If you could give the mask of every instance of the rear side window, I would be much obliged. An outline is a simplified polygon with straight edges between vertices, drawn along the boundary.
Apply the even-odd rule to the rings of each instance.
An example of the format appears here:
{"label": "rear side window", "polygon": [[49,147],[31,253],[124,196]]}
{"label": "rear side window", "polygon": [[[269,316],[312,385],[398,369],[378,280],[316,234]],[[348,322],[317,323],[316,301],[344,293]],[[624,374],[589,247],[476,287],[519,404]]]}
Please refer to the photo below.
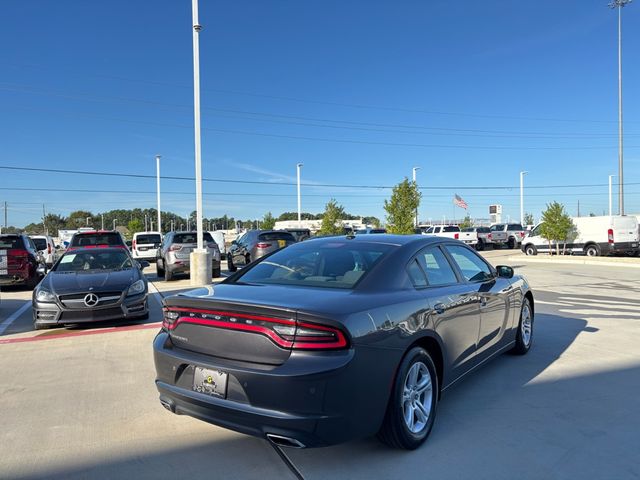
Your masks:
{"label": "rear side window", "polygon": [[71,246],[75,247],[80,246],[103,245],[123,245],[122,239],[118,233],[112,232],[107,232],[105,233],[77,234],[72,238]]}
{"label": "rear side window", "polygon": [[[193,244],[197,243],[197,233],[176,233],[173,238],[172,242],[180,244]],[[203,237],[203,242],[214,242],[211,236],[208,232],[204,232]]]}
{"label": "rear side window", "polygon": [[417,260],[414,259],[407,267],[407,272],[412,282],[415,287],[422,287],[427,286],[427,280],[422,269],[419,265]]}
{"label": "rear side window", "polygon": [[522,225],[518,224],[511,224],[507,226],[507,230],[510,231],[519,231],[523,230],[523,229]]}
{"label": "rear side window", "polygon": [[446,226],[443,228],[443,232],[460,232],[460,231],[459,227],[455,226]]}
{"label": "rear side window", "polygon": [[0,249],[23,249],[25,248],[22,241],[21,237],[11,235],[13,236],[0,236]]}
{"label": "rear side window", "polygon": [[40,251],[48,249],[47,248],[47,243],[46,239],[40,238],[34,238],[32,240],[35,245],[36,249]]}
{"label": "rear side window", "polygon": [[502,224],[498,224],[490,227],[490,230],[493,231],[503,231],[504,229],[504,225]]}
{"label": "rear side window", "polygon": [[474,282],[477,281],[484,281],[493,277],[490,267],[474,252],[467,248],[459,246],[447,245],[446,248],[461,271],[464,278],[468,281]]}
{"label": "rear side window", "polygon": [[432,247],[424,250],[418,255],[418,259],[427,276],[427,281],[430,286],[437,286],[457,283],[457,278],[452,267],[442,251],[436,247]]}
{"label": "rear side window", "polygon": [[268,233],[261,233],[258,237],[258,241],[270,241],[283,240],[291,242],[295,242],[295,239],[291,233],[285,232],[270,232]]}
{"label": "rear side window", "polygon": [[161,241],[161,236],[158,234],[145,234],[141,235],[138,235],[135,237],[137,244],[159,244]]}

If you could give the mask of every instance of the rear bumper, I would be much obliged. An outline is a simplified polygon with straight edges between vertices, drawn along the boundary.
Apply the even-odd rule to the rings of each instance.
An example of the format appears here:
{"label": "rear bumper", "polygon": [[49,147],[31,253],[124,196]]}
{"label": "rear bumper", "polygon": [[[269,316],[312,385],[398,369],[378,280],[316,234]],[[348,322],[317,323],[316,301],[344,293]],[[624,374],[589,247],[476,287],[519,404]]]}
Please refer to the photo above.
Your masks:
{"label": "rear bumper", "polygon": [[618,243],[612,243],[604,244],[604,247],[600,247],[603,254],[609,253],[610,254],[631,254],[637,252],[639,249],[639,242],[622,242]]}
{"label": "rear bumper", "polygon": [[27,284],[30,278],[29,273],[20,272],[14,273],[9,273],[5,275],[0,275],[0,286],[21,285]]}
{"label": "rear bumper", "polygon": [[88,323],[122,319],[122,320],[139,318],[148,314],[147,293],[128,297],[118,304],[97,308],[75,309],[64,308],[56,303],[41,302],[33,301],[33,311],[34,323],[38,325],[55,325]]}
{"label": "rear bumper", "polygon": [[[165,269],[174,274],[186,273],[190,273],[190,259],[180,259],[166,264]],[[221,264],[220,260],[214,258],[212,261],[212,269],[215,270],[220,268]]]}
{"label": "rear bumper", "polygon": [[[157,375],[156,384],[162,405],[173,413],[188,415],[206,422],[243,433],[263,438],[269,433],[296,439],[307,447],[318,447],[336,444],[372,435],[378,431],[384,416],[395,369],[395,357],[401,358],[401,353],[368,349],[318,353],[294,352],[282,365],[274,366],[231,361],[174,348],[168,334],[162,331],[154,339],[154,357]],[[195,365],[222,371],[228,374],[226,398],[215,397],[193,390],[193,373]],[[385,354],[394,356],[394,360],[388,362],[381,359]]]}

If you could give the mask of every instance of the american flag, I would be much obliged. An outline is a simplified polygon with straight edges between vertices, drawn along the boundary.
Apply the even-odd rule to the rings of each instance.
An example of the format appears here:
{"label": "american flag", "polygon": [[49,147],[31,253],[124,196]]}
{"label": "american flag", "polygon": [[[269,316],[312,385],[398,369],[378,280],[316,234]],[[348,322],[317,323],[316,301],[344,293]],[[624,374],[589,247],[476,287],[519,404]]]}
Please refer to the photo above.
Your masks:
{"label": "american flag", "polygon": [[466,209],[468,208],[468,205],[459,195],[455,194],[453,199],[453,203],[459,207]]}

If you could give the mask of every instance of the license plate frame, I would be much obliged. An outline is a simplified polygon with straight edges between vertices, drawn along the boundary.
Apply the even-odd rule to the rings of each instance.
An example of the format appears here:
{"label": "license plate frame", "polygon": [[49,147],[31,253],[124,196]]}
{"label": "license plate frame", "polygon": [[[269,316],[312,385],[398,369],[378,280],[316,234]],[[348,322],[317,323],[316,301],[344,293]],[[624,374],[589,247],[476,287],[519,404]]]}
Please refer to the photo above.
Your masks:
{"label": "license plate frame", "polygon": [[221,398],[226,398],[228,379],[228,374],[219,370],[196,366],[194,366],[194,371],[192,389],[197,392],[214,397]]}

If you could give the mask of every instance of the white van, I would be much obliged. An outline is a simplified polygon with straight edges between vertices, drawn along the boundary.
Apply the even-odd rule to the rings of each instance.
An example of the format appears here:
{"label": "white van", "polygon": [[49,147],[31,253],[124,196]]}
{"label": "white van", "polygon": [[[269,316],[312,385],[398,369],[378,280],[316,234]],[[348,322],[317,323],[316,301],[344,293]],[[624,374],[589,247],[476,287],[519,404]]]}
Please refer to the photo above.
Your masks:
{"label": "white van", "polygon": [[139,232],[134,234],[131,247],[131,252],[134,259],[138,259],[150,261],[155,261],[158,248],[162,241],[162,235],[158,232]]}
{"label": "white van", "polygon": [[[567,241],[566,251],[570,253],[583,253],[588,256],[597,256],[617,253],[621,254],[638,255],[639,249],[640,231],[638,225],[638,219],[634,216],[616,216],[572,217],[576,230],[575,236]],[[554,241],[550,246],[548,240],[540,235],[541,224],[539,224],[523,239],[521,249],[526,255],[535,255],[539,252],[548,254],[550,247],[553,253],[556,249]],[[560,242],[561,252],[564,242]]]}

